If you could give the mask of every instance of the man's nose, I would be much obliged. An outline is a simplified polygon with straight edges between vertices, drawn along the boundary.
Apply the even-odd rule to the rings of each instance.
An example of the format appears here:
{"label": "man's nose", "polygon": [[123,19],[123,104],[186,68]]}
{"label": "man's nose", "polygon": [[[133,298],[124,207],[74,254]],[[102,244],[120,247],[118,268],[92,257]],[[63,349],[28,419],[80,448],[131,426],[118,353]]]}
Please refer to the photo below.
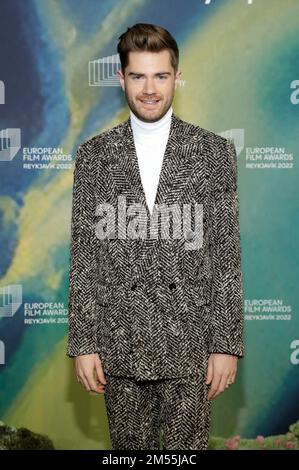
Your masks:
{"label": "man's nose", "polygon": [[144,93],[148,95],[155,94],[156,89],[155,86],[155,85],[152,79],[146,79],[144,85],[143,89],[143,93]]}

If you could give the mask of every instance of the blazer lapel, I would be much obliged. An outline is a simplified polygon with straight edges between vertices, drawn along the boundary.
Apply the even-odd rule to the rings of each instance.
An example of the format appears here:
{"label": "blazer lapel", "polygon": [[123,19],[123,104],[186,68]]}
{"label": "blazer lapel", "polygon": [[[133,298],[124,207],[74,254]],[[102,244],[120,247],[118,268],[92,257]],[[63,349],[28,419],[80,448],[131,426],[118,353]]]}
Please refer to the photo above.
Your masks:
{"label": "blazer lapel", "polygon": [[[198,133],[198,126],[196,129],[180,119],[172,112],[170,130],[169,135],[163,159],[158,186],[155,198],[155,204],[152,215],[150,212],[142,183],[139,166],[130,119],[126,120],[120,128],[117,142],[113,141],[118,150],[117,155],[111,160],[110,169],[112,177],[119,191],[120,195],[124,192],[128,192],[132,194],[135,202],[140,204],[145,208],[146,214],[146,221],[155,223],[157,215],[156,212],[160,204],[174,203],[179,201],[186,184],[193,174],[196,176],[196,171],[202,166],[204,131]],[[154,249],[157,249],[156,239],[140,239],[137,270],[140,277],[144,275]]]}

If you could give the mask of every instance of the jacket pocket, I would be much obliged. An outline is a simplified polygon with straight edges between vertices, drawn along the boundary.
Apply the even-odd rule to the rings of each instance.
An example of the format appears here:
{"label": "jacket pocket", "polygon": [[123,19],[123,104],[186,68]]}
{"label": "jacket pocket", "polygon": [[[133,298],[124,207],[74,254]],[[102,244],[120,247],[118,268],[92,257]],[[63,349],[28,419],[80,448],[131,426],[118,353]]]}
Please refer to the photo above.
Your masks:
{"label": "jacket pocket", "polygon": [[205,305],[209,305],[211,302],[211,285],[210,281],[203,281],[199,284],[185,284],[185,287],[188,300],[192,303],[198,306]]}
{"label": "jacket pocket", "polygon": [[104,284],[99,284],[97,287],[97,294],[96,292],[97,300],[97,305],[102,306],[107,306],[111,304],[112,298],[113,290],[110,285]]}

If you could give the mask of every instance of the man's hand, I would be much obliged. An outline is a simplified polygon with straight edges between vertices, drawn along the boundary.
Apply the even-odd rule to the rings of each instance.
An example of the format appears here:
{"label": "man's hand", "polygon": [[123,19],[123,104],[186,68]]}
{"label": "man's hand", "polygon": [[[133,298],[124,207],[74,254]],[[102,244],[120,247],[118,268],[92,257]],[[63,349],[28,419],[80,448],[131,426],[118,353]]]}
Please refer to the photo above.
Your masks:
{"label": "man's hand", "polygon": [[208,362],[208,366],[206,384],[212,383],[208,394],[208,399],[212,399],[215,398],[225,390],[230,384],[234,383],[237,370],[237,366],[238,356],[228,354],[218,353],[212,353],[209,358]]}
{"label": "man's hand", "polygon": [[105,393],[105,388],[106,380],[104,374],[101,361],[97,353],[82,355],[75,357],[75,365],[77,380],[83,384],[87,391],[93,391],[97,393]]}

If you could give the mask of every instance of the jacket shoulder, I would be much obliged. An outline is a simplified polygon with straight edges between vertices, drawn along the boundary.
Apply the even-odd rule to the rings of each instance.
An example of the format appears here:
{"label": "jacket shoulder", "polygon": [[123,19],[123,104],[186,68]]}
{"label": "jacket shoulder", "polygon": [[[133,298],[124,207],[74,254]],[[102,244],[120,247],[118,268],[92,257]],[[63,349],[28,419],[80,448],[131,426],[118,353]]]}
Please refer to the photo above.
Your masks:
{"label": "jacket shoulder", "polygon": [[195,124],[185,121],[181,119],[182,122],[188,131],[188,133],[193,135],[195,139],[197,135],[200,139],[204,138],[206,144],[217,150],[221,149],[227,146],[231,139],[228,139],[212,131]]}
{"label": "jacket shoulder", "polygon": [[184,133],[187,133],[195,139],[198,138],[199,140],[203,139],[207,150],[211,152],[216,155],[220,150],[225,150],[227,147],[229,142],[233,141],[222,136],[210,130],[193,123],[182,120],[184,119],[179,118],[180,123],[185,129]]}
{"label": "jacket shoulder", "polygon": [[110,128],[95,135],[79,144],[78,149],[78,154],[82,153],[88,158],[94,158],[95,156],[99,157],[99,155],[106,155],[107,145],[113,141],[118,137],[119,138],[124,126],[125,122],[121,123],[116,125]]}
{"label": "jacket shoulder", "polygon": [[224,137],[212,131],[194,124],[185,121],[183,126],[188,126],[188,132],[193,140],[201,141],[203,146],[203,151],[208,169],[212,176],[213,182],[215,179],[216,183],[215,186],[220,187],[226,184],[227,180],[236,174],[237,170],[236,155],[234,147],[234,143],[232,139]]}

